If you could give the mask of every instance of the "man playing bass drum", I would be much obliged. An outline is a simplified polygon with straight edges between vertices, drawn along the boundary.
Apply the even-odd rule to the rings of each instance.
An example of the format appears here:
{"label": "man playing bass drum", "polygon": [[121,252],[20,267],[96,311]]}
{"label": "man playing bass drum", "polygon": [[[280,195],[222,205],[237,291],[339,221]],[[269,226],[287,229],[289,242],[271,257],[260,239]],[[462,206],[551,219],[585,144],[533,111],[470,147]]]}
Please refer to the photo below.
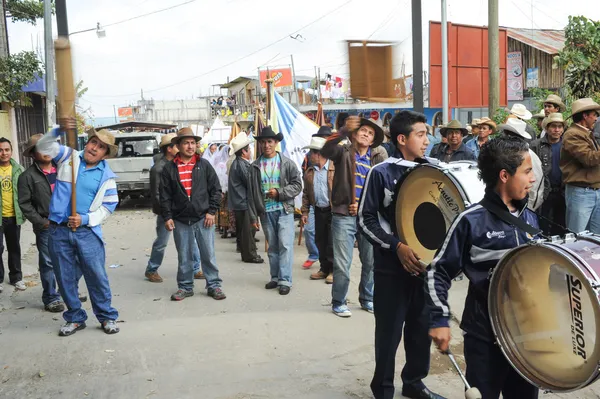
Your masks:
{"label": "man playing bass drum", "polygon": [[466,363],[466,378],[470,385],[478,388],[484,399],[499,398],[501,392],[504,398],[530,399],[538,397],[538,389],[523,379],[511,366],[502,353],[495,341],[488,311],[489,276],[506,250],[514,248],[533,239],[531,234],[516,226],[522,227],[532,231],[538,229],[537,216],[527,208],[528,193],[535,181],[531,159],[526,141],[502,137],[491,141],[482,147],[478,160],[479,174],[486,186],[484,200],[468,208],[455,219],[448,232],[443,244],[428,269],[427,277],[430,307],[430,335],[440,350],[445,353],[449,348],[450,336],[448,294],[453,278],[464,272],[470,282],[460,328],[464,331],[464,352]]}

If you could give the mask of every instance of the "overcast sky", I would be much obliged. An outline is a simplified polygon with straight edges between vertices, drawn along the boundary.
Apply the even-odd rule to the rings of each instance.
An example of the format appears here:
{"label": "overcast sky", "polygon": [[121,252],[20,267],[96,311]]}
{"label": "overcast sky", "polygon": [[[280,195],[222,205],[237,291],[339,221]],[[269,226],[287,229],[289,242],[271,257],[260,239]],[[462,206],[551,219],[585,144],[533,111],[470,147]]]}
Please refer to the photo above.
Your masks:
{"label": "overcast sky", "polygon": [[[83,99],[84,105],[90,105],[96,117],[113,116],[113,106],[126,106],[137,101],[143,88],[145,97],[157,100],[186,99],[210,94],[211,86],[244,75],[255,75],[259,66],[288,66],[293,53],[296,75],[314,75],[314,65],[321,66],[322,77],[325,72],[347,76],[347,55],[343,41],[350,39],[368,39],[402,41],[396,62],[399,66],[405,60],[407,73],[411,72],[412,50],[410,0],[247,0],[197,0],[173,9],[105,28],[107,37],[99,39],[94,31],[72,35],[75,78],[84,80],[89,90]],[[530,28],[563,29],[568,20],[568,13],[600,20],[600,8],[589,7],[589,0],[524,0],[501,0],[499,19],[502,26]],[[97,22],[106,25],[183,3],[187,0],[67,0],[70,32],[93,28]],[[487,26],[487,0],[448,0],[449,22]],[[24,23],[8,23],[10,51],[43,49],[43,20],[36,28]],[[428,51],[427,22],[441,19],[440,0],[423,0],[423,17],[424,53]],[[300,41],[288,37],[293,31],[301,35]],[[424,58],[425,70],[428,60]]]}

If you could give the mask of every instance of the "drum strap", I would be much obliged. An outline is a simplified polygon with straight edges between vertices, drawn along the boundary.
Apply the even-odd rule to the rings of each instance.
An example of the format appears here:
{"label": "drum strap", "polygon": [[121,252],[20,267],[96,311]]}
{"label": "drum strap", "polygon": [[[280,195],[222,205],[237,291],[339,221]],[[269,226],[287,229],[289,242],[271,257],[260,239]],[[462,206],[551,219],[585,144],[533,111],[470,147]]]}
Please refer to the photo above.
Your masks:
{"label": "drum strap", "polygon": [[480,201],[480,205],[499,218],[505,222],[518,228],[533,236],[540,234],[543,231],[528,224],[521,219],[513,215],[505,209],[502,208],[486,197],[485,197]]}

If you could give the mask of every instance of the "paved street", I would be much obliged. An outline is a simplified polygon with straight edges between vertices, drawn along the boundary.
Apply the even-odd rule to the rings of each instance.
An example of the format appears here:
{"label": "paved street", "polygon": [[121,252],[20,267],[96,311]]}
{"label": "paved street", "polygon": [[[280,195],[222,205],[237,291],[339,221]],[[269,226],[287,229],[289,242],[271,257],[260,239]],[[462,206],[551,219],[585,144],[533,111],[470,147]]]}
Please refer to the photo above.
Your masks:
{"label": "paved street", "polygon": [[[233,239],[216,239],[217,259],[228,298],[221,302],[206,296],[202,280],[196,287],[196,295],[179,303],[170,301],[169,296],[176,288],[176,254],[172,241],[160,272],[166,282],[160,284],[148,283],[143,276],[154,234],[154,219],[147,206],[136,208],[130,202],[114,214],[104,226],[107,249],[107,266],[114,297],[113,304],[120,311],[121,332],[111,337],[103,333],[93,316],[89,301],[85,305],[90,317],[87,328],[68,338],[58,337],[57,332],[62,322],[60,315],[43,312],[40,287],[35,265],[37,256],[29,224],[23,231],[24,270],[31,275],[26,279],[31,286],[26,292],[13,292],[6,284],[0,302],[0,398],[215,398],[223,399],[296,398],[319,399],[370,398],[369,384],[374,365],[373,346],[373,316],[359,309],[357,300],[358,256],[355,257],[350,294],[352,319],[339,319],[330,312],[330,287],[320,281],[309,281],[308,274],[300,266],[307,256],[305,246],[295,246],[294,286],[289,296],[284,297],[263,288],[268,279],[268,265],[251,265],[240,262]],[[460,380],[451,370],[448,360],[432,350],[432,369],[426,383],[433,389],[450,398],[463,398]],[[451,294],[458,309],[466,291],[466,280],[456,284]],[[545,395],[541,397],[597,398],[600,388],[567,395]],[[455,330],[455,352],[462,353],[461,333]],[[402,359],[402,349],[398,357],[397,380],[399,384]],[[259,248],[264,251],[264,241],[261,233]],[[117,268],[108,268],[112,264],[122,265]]]}

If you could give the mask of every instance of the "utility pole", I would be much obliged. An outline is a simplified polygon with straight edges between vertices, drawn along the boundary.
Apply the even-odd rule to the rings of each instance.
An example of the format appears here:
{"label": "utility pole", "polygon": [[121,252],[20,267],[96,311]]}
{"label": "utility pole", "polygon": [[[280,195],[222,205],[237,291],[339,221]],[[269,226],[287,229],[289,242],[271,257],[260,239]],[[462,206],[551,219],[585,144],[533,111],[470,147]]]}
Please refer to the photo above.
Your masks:
{"label": "utility pole", "polygon": [[299,102],[297,84],[295,71],[293,55],[290,55],[291,60],[291,64],[293,83],[293,93],[295,94],[296,100],[296,104],[297,108],[299,106]]}
{"label": "utility pole", "polygon": [[114,104],[113,106],[114,119],[116,125],[117,122],[118,124],[117,117],[116,108]]}
{"label": "utility pole", "polygon": [[46,95],[47,127],[49,128],[56,123],[55,101],[56,97],[54,79],[54,45],[52,37],[52,9],[50,0],[44,0],[44,28],[45,50],[45,73]]}
{"label": "utility pole", "polygon": [[7,57],[9,54],[8,38],[7,31],[6,19],[5,0],[0,0],[0,57]]}
{"label": "utility pole", "polygon": [[441,0],[441,24],[442,58],[442,90],[443,124],[447,124],[449,121],[449,103],[448,80],[448,38],[447,5],[447,0]]}
{"label": "utility pole", "polygon": [[422,39],[422,23],[421,0],[412,0],[412,21],[413,55],[413,107],[414,111],[422,113],[424,111],[423,90],[423,62]]}
{"label": "utility pole", "polygon": [[499,31],[498,8],[498,0],[488,0],[488,48],[489,92],[489,100],[488,111],[490,119],[493,116],[499,106],[499,95],[500,91],[499,72]]}

